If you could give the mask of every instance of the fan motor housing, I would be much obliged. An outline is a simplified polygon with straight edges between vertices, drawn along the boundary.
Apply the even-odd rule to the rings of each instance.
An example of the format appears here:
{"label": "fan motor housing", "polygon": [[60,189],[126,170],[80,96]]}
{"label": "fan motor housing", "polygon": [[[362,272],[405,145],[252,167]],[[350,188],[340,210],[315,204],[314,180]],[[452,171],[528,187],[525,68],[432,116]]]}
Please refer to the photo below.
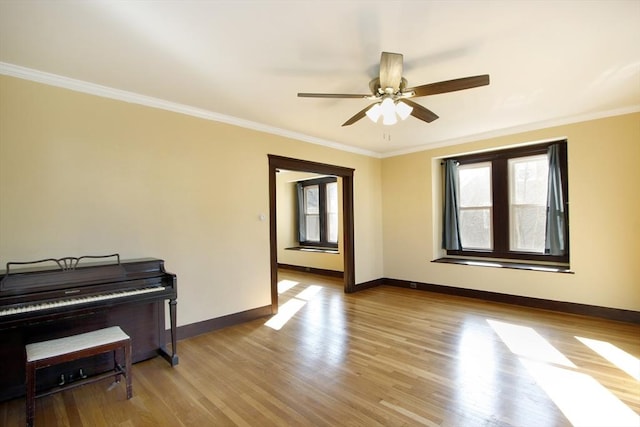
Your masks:
{"label": "fan motor housing", "polygon": [[[378,97],[387,93],[380,85],[380,78],[373,78],[369,83],[369,87],[371,91],[374,96]],[[399,92],[390,94],[395,95],[403,93],[407,85],[407,80],[402,76],[399,88]]]}

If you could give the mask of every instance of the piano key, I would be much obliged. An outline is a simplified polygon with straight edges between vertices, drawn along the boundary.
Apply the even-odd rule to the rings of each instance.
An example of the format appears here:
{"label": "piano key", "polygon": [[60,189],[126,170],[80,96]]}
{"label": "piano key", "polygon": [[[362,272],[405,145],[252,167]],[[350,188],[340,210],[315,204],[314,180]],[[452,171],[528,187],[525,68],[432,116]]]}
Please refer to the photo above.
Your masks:
{"label": "piano key", "polygon": [[53,308],[74,305],[119,298],[161,291],[165,290],[166,288],[162,286],[155,286],[153,287],[143,288],[104,294],[93,295],[63,300],[58,300],[47,303],[32,304],[4,309],[0,310],[0,316],[6,316],[20,313],[40,311]]}

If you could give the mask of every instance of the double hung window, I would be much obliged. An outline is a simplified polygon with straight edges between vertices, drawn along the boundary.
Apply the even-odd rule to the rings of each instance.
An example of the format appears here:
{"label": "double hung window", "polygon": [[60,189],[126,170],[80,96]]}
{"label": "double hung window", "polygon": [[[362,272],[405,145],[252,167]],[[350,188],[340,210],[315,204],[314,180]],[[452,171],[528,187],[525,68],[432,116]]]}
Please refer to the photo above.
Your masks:
{"label": "double hung window", "polygon": [[443,243],[448,255],[478,257],[487,257],[560,263],[568,263],[569,258],[567,213],[568,199],[566,141],[556,142],[456,157],[446,161],[447,175],[445,205],[451,213],[445,215]]}
{"label": "double hung window", "polygon": [[299,243],[302,246],[323,247],[338,248],[338,186],[336,177],[328,177],[297,182],[298,206],[298,227]]}

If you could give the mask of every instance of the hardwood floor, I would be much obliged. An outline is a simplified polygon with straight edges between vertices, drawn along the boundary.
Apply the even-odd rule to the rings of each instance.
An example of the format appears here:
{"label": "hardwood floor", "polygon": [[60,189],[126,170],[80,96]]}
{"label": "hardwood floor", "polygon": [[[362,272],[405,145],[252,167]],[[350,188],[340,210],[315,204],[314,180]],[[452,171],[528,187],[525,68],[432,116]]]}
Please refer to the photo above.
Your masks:
{"label": "hardwood floor", "polygon": [[[352,294],[343,294],[341,280],[285,271],[280,274],[281,284],[295,285],[281,295],[280,306],[281,318],[291,309],[297,309],[285,323],[265,318],[179,341],[180,364],[172,369],[160,357],[133,365],[133,399],[126,400],[123,383],[110,389],[108,380],[38,399],[36,407],[37,426],[418,426],[555,426],[592,425],[597,426],[640,425],[640,326],[392,287],[379,287]],[[0,403],[0,426],[25,425],[24,398]]]}

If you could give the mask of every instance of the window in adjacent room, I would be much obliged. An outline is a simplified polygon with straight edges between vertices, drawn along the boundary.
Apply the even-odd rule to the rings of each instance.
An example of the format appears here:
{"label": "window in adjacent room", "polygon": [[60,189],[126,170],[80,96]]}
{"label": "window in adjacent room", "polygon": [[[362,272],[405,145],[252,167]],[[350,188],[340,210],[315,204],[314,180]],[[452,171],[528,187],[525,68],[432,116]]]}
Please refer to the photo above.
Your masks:
{"label": "window in adjacent room", "polygon": [[487,257],[568,264],[569,257],[568,238],[568,197],[566,141],[548,143],[445,159],[445,212],[443,224],[443,246],[449,256]]}
{"label": "window in adjacent room", "polygon": [[301,181],[297,183],[298,211],[298,227],[299,245],[304,246],[338,248],[338,196],[337,177],[324,177],[316,179]]}

